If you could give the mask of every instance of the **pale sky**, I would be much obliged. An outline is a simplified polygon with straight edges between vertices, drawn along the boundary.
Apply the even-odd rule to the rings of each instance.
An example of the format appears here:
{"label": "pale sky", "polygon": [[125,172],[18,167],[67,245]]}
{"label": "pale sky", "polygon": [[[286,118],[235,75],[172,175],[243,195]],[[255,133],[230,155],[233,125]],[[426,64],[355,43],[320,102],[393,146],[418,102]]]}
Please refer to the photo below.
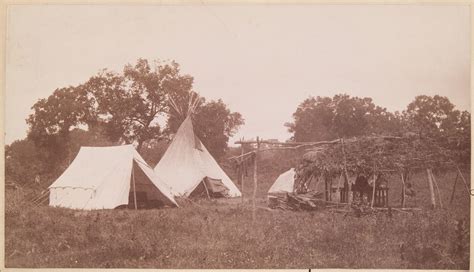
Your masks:
{"label": "pale sky", "polygon": [[250,5],[126,6],[22,5],[9,7],[7,17],[6,114],[6,144],[25,137],[27,130],[26,119],[31,112],[31,107],[38,99],[47,97],[57,88],[82,83],[103,68],[120,71],[126,63],[134,63],[138,58],[157,59],[175,59],[181,66],[183,72],[195,77],[194,89],[208,99],[222,98],[232,110],[242,113],[246,123],[231,142],[243,136],[247,139],[257,136],[285,140],[290,137],[284,123],[292,120],[292,115],[299,103],[309,96],[330,96],[343,92],[356,96],[372,97],[375,103],[391,111],[402,110],[419,94],[447,96],[460,110],[470,110],[470,11],[467,5],[450,6],[446,5]]}

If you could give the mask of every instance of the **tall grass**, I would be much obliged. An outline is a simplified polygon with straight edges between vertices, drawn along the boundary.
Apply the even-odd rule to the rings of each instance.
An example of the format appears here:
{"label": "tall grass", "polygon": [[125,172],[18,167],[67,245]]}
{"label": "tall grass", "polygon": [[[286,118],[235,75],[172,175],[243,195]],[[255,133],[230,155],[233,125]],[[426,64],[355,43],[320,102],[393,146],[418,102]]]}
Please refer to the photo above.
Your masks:
{"label": "tall grass", "polygon": [[[260,207],[256,212],[257,221],[252,221],[251,198],[253,190],[252,174],[245,178],[244,203],[240,199],[220,200],[202,200],[195,202],[185,202],[177,209],[80,211],[42,206],[36,207],[29,205],[27,200],[32,192],[21,190],[7,190],[5,212],[5,261],[7,267],[17,267],[152,268],[379,268],[469,269],[469,214],[470,200],[462,182],[458,181],[454,202],[448,205],[455,173],[437,174],[444,209],[430,210],[430,197],[425,173],[421,172],[411,177],[417,194],[416,199],[409,199],[406,205],[424,208],[420,213],[379,213],[359,218],[325,210],[314,212],[271,211]],[[261,158],[259,165],[257,203],[259,207],[266,206],[266,193],[277,176],[294,165],[294,157],[282,153],[274,153]],[[397,175],[390,177],[390,206],[400,206],[401,183]],[[226,170],[235,181],[235,173],[227,166]]]}

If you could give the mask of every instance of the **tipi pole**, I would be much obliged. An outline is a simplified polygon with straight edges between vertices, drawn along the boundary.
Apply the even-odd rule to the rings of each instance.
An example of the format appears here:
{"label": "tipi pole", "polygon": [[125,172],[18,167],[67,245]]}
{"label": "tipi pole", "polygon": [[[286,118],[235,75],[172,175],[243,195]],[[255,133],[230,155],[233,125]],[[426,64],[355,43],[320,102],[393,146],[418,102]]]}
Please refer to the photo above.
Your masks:
{"label": "tipi pole", "polygon": [[434,208],[436,207],[435,196],[434,191],[432,178],[430,174],[430,169],[426,169],[427,173],[429,186],[431,199],[431,204],[432,208]]}
{"label": "tipi pole", "polygon": [[255,151],[254,162],[254,171],[253,176],[254,186],[253,191],[252,206],[253,206],[252,213],[252,218],[254,222],[255,220],[255,213],[256,205],[255,200],[256,202],[257,184],[257,163],[259,147],[260,147],[259,137],[257,135],[257,147]]}
{"label": "tipi pole", "polygon": [[135,210],[137,210],[137,202],[136,191],[136,187],[134,175],[134,163],[132,163],[132,178],[133,188],[134,198],[134,202]]}
{"label": "tipi pole", "polygon": [[457,173],[454,183],[451,196],[450,200],[450,204],[452,204],[454,197],[456,185],[459,177],[459,173]]}
{"label": "tipi pole", "polygon": [[244,152],[244,147],[243,143],[244,139],[242,137],[241,139],[241,145],[240,143],[241,151],[240,173],[241,185],[241,200],[243,204],[244,202],[244,160],[243,156]]}

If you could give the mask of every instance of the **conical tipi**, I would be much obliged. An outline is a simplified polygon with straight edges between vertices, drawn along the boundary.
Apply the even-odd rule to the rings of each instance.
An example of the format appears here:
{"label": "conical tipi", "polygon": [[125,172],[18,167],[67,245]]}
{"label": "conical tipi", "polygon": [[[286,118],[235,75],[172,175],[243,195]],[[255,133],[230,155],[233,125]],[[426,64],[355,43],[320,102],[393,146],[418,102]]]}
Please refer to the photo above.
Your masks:
{"label": "conical tipi", "polygon": [[170,145],[161,159],[154,169],[156,174],[168,183],[171,188],[174,195],[179,196],[188,196],[201,195],[209,197],[236,197],[241,196],[241,192],[221,168],[202,143],[194,133],[191,117],[189,114],[179,128],[175,136]]}

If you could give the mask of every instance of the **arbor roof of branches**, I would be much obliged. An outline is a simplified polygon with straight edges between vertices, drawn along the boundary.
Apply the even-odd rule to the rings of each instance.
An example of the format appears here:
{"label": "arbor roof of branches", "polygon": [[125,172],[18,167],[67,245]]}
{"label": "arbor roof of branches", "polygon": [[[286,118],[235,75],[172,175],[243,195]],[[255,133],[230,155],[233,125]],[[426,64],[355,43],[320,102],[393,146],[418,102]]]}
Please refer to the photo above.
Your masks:
{"label": "arbor roof of branches", "polygon": [[456,165],[461,157],[466,157],[466,152],[470,153],[470,149],[448,148],[451,143],[446,139],[421,138],[417,136],[412,135],[403,137],[379,136],[369,136],[347,139],[343,142],[341,141],[335,144],[321,146],[310,151],[304,155],[301,163],[297,168],[298,176],[305,177],[312,175],[318,176],[323,174],[334,178],[344,172],[344,164],[349,175],[361,175],[369,176],[373,174],[375,169],[375,173],[406,171],[417,169],[430,168],[443,168]]}

